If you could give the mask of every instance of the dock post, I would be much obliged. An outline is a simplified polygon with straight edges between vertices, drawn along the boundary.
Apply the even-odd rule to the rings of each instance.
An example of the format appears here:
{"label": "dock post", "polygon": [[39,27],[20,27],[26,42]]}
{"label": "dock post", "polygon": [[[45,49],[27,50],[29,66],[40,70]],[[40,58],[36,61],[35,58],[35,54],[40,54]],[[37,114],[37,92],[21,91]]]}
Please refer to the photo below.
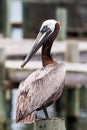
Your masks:
{"label": "dock post", "polygon": [[5,130],[6,130],[6,125],[7,121],[6,123],[7,119],[7,115],[6,108],[5,96],[5,92],[3,86],[3,81],[5,77],[5,69],[4,65],[5,61],[5,53],[3,48],[0,48],[0,129]]}
{"label": "dock post", "polygon": [[58,40],[65,40],[67,36],[67,10],[64,8],[57,8],[56,11],[56,20],[58,20],[61,24],[61,28],[58,38]]}
{"label": "dock post", "polygon": [[65,125],[65,120],[63,119],[57,118],[53,118],[51,119],[47,119],[37,120],[34,124],[34,130],[66,130]]}
{"label": "dock post", "polygon": [[[56,20],[60,22],[61,26],[61,27],[58,37],[57,35],[57,39],[61,41],[66,40],[67,34],[67,10],[64,8],[57,7],[56,10],[55,14],[56,12]],[[55,105],[56,111],[58,116],[62,117],[66,116],[65,108],[62,106],[65,106],[66,100],[65,96],[66,98],[66,89],[64,89],[64,91],[60,98],[58,98],[60,99],[56,101]]]}
{"label": "dock post", "polygon": [[[77,83],[76,86],[73,88],[71,88],[67,89],[67,115],[68,129],[68,130],[72,129],[71,130],[77,129],[77,125],[79,114],[79,101],[80,103],[79,98],[79,87],[80,87]],[[77,41],[73,40],[70,40],[67,44],[66,57],[65,55],[66,61],[71,62],[78,62],[79,60],[79,56],[78,45]]]}
{"label": "dock post", "polygon": [[11,31],[11,27],[10,18],[10,14],[11,4],[11,0],[6,0],[6,19],[5,23],[6,21],[5,31],[5,35],[6,37],[10,37]]}
{"label": "dock post", "polygon": [[10,35],[11,28],[10,23],[10,0],[0,0],[0,34],[2,34],[4,36],[9,37]]}
{"label": "dock post", "polygon": [[5,1],[1,0],[0,1],[0,34],[3,35],[5,28],[5,16],[6,18],[5,9]]}

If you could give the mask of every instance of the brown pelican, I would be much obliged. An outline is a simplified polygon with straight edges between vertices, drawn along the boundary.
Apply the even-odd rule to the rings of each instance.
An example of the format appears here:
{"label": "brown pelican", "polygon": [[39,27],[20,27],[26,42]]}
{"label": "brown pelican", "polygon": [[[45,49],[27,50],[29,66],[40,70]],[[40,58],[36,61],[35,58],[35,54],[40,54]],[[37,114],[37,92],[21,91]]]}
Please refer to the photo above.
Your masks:
{"label": "brown pelican", "polygon": [[62,62],[57,62],[53,60],[51,55],[50,52],[53,42],[59,32],[60,28],[60,23],[54,20],[46,20],[42,25],[35,41],[35,43],[32,49],[25,59],[21,67],[24,67],[27,62],[28,62],[41,46],[42,46],[42,60],[43,66],[42,68],[35,71],[30,75],[23,81],[20,84],[18,90],[17,106],[16,113],[16,122],[31,123],[35,121],[36,115],[36,111],[43,109],[46,117],[48,118],[48,114],[46,110],[47,107],[55,102],[61,95],[64,87],[65,71],[65,64]]}

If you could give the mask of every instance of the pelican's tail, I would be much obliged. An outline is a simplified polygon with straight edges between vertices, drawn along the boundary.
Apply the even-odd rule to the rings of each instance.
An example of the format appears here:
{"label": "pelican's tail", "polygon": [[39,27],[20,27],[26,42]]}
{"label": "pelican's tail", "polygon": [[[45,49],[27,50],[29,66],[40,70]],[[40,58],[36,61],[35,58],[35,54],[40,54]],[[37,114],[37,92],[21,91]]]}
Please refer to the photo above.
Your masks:
{"label": "pelican's tail", "polygon": [[19,122],[26,124],[30,124],[35,122],[36,116],[36,112],[35,111],[33,112],[29,115],[23,119],[21,120],[17,120],[16,118],[16,123],[20,123]]}

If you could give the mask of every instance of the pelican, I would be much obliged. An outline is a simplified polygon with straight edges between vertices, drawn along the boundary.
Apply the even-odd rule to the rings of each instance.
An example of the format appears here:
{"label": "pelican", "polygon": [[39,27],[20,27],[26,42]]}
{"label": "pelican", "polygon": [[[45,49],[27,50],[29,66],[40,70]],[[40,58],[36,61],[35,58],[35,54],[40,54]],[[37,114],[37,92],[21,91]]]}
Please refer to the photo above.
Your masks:
{"label": "pelican", "polygon": [[26,57],[21,66],[22,68],[26,65],[28,61],[30,61],[33,56],[42,45],[42,61],[43,67],[35,71],[31,74],[23,81],[19,84],[16,110],[16,122],[19,122],[31,124],[31,123],[35,122],[36,116],[36,112],[40,110],[43,110],[46,117],[47,118],[49,118],[46,108],[50,105],[54,103],[61,95],[63,91],[64,86],[65,72],[65,63],[61,61],[62,62],[57,62],[53,60],[51,55],[50,53],[53,42],[58,34],[60,30],[60,23],[53,19],[48,20],[44,21],[36,38],[34,45],[29,53]]}

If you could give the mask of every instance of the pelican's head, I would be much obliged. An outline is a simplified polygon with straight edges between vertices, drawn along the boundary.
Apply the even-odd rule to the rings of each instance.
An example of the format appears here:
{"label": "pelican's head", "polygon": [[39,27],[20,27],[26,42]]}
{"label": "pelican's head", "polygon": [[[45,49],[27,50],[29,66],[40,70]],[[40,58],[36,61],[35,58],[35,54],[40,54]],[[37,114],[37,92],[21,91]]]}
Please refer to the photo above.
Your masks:
{"label": "pelican's head", "polygon": [[53,19],[49,20],[44,21],[40,29],[41,33],[44,29],[48,28],[49,30],[50,28],[51,34],[55,31],[56,23],[58,26],[60,30],[60,22],[57,21]]}
{"label": "pelican's head", "polygon": [[60,23],[58,21],[51,19],[52,20],[47,20],[43,22],[39,32],[36,38],[34,45],[32,49],[26,57],[24,61],[21,66],[22,67],[24,67],[26,64],[32,57],[43,44],[48,40],[55,30],[57,30],[57,35],[60,29]]}

